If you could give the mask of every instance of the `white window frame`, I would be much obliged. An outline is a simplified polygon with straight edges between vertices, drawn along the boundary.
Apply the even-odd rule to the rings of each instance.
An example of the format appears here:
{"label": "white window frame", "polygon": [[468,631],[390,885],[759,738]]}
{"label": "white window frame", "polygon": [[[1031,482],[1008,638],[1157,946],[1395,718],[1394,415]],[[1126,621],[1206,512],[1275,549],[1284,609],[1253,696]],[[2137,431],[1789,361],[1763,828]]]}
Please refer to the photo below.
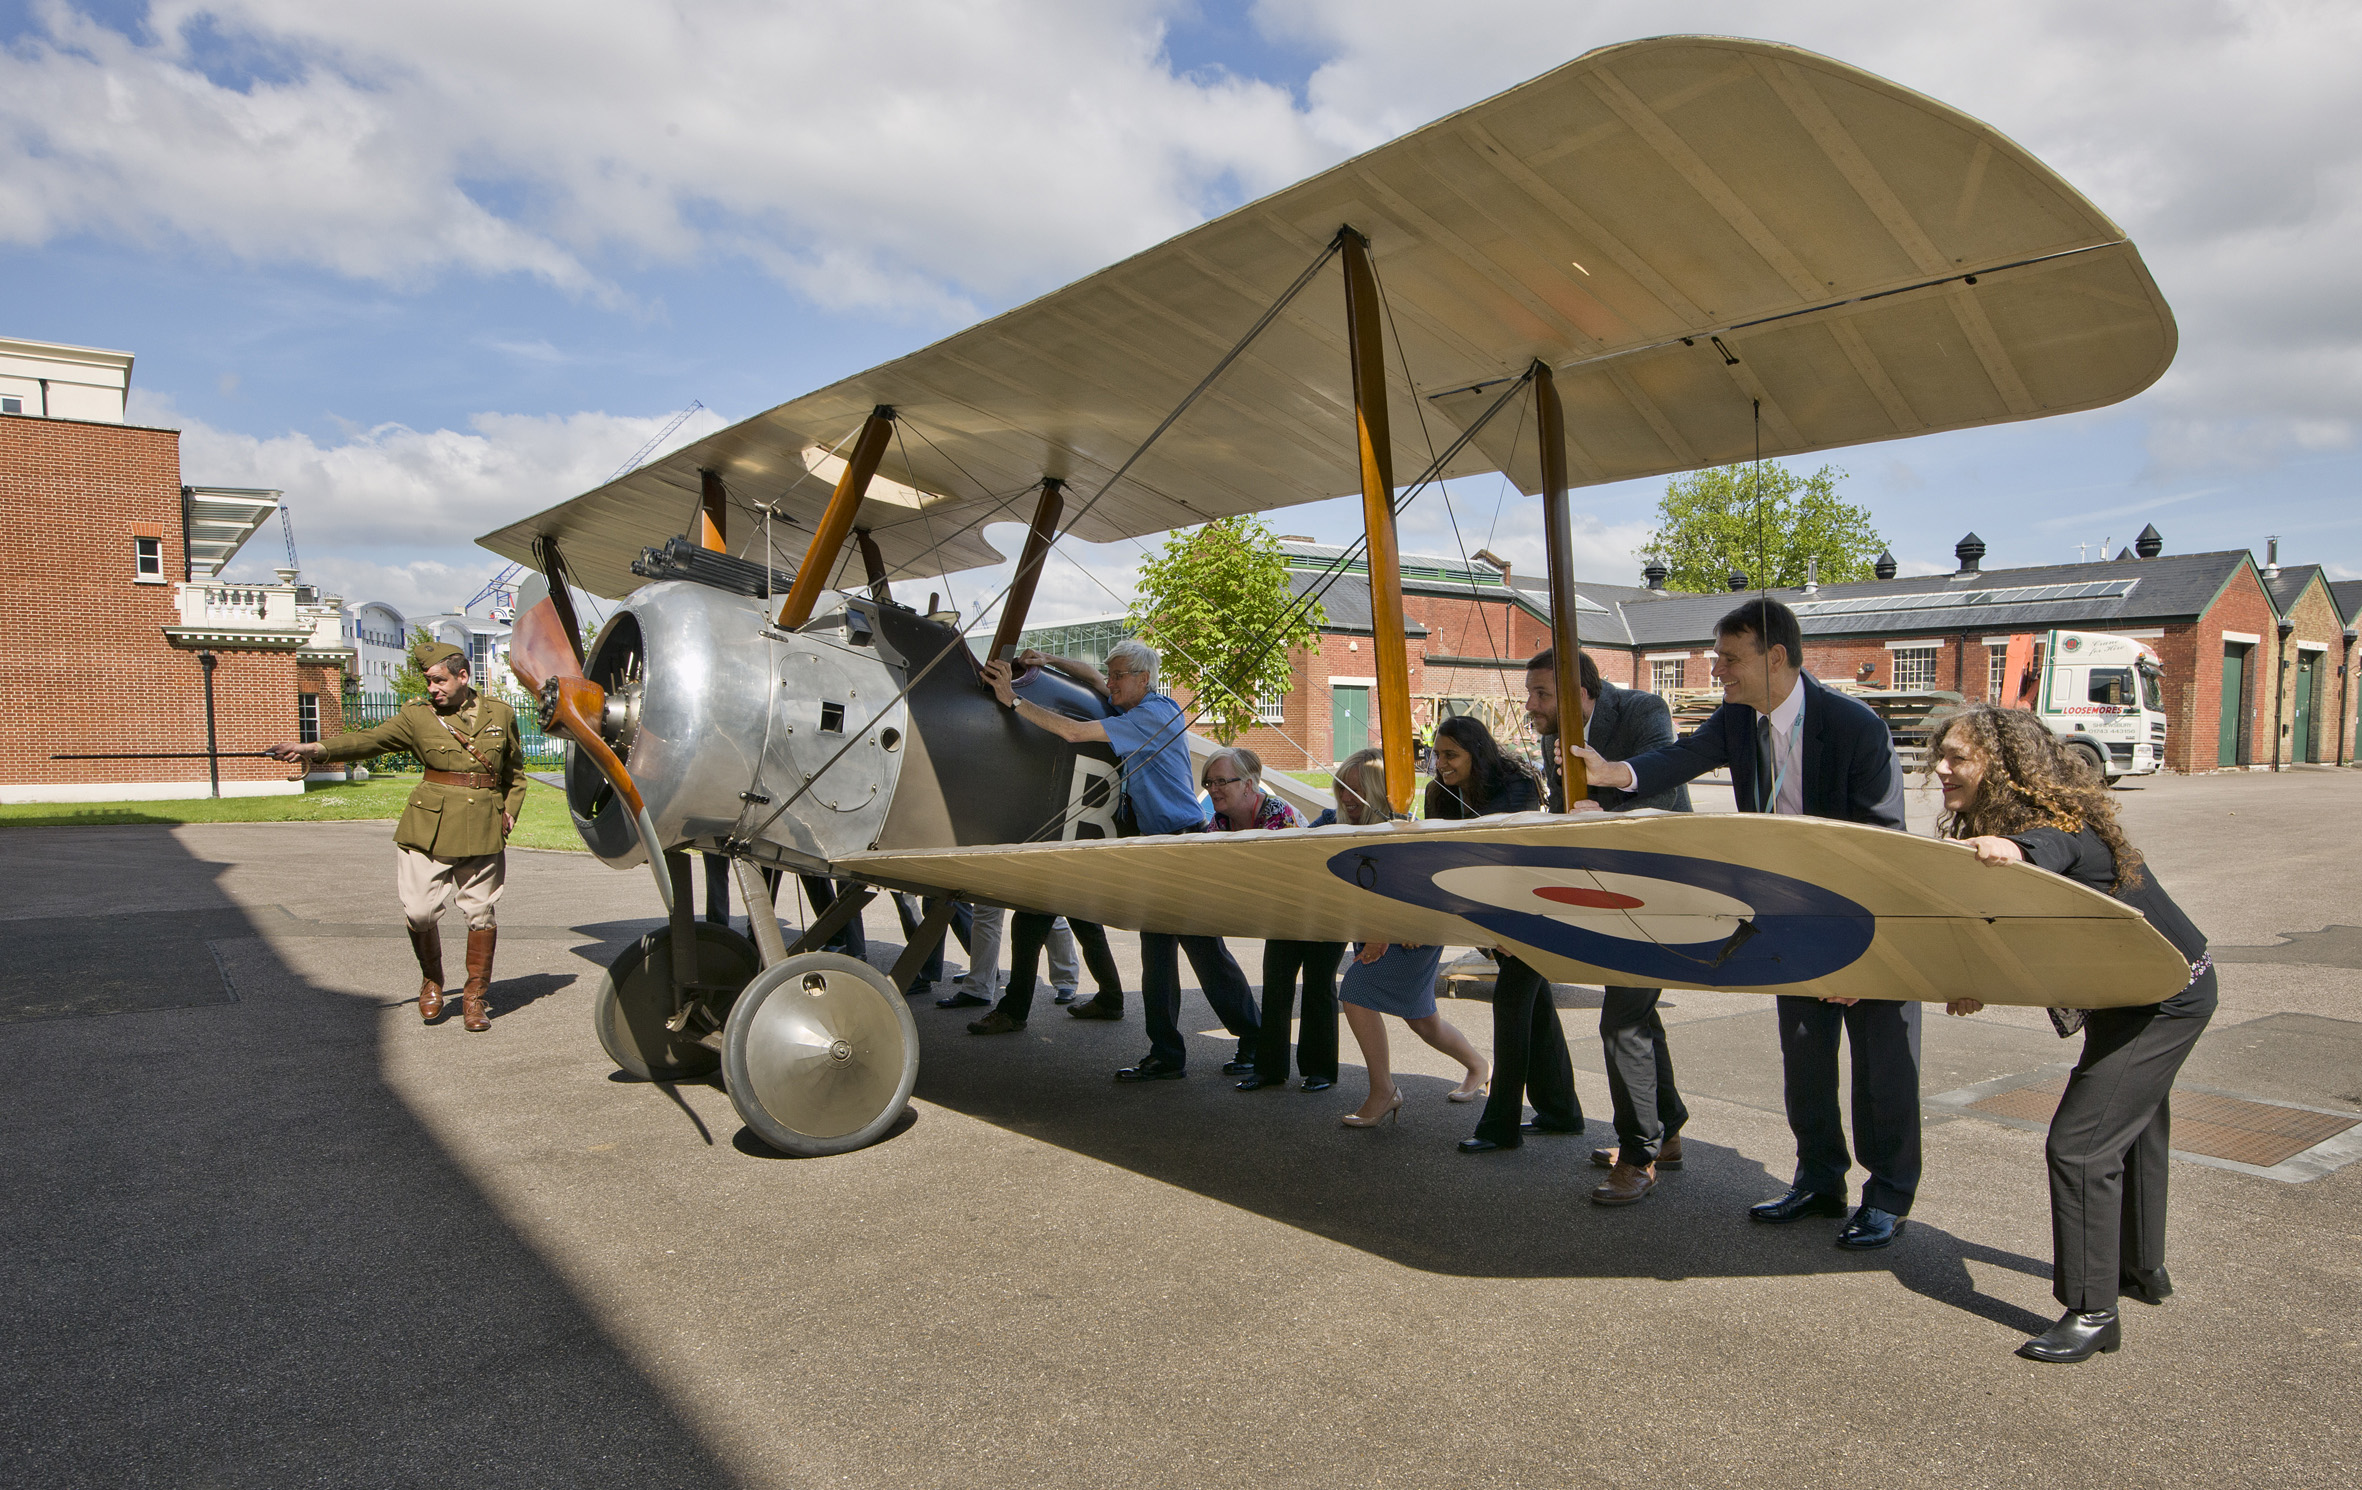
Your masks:
{"label": "white window frame", "polygon": [[2006,660],[2008,651],[2007,642],[2000,645],[1988,645],[1989,658],[1988,667],[1988,701],[2000,705],[2008,684]]}
{"label": "white window frame", "polygon": [[[163,541],[161,537],[134,536],[134,583],[162,585],[166,582],[163,570]],[[153,573],[149,572],[146,567],[151,557],[154,564]]]}
{"label": "white window frame", "polygon": [[317,743],[320,738],[320,724],[319,695],[311,691],[298,694],[298,705],[297,738],[299,743]]}
{"label": "white window frame", "polygon": [[[1661,657],[1650,659],[1651,691],[1661,696],[1667,696],[1671,691],[1685,687],[1685,657]],[[1670,681],[1666,680],[1665,674],[1668,669],[1672,675]]]}
{"label": "white window frame", "polygon": [[1255,723],[1276,726],[1285,724],[1285,709],[1288,692],[1284,690],[1258,695],[1255,702]]}
{"label": "white window frame", "polygon": [[[1909,646],[1890,645],[1890,689],[1926,691],[1935,689],[1937,668],[1942,648],[1940,644]],[[1910,661],[1915,680],[1906,685],[1904,678],[1906,659]],[[1925,668],[1923,681],[1918,675],[1922,664]]]}

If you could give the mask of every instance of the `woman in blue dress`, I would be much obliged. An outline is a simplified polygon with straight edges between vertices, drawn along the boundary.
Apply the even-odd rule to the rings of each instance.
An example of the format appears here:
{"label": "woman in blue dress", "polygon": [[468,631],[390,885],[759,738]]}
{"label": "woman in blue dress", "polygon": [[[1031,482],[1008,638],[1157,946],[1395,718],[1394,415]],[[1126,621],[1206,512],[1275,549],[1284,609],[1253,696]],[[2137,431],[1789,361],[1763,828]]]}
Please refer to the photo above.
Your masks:
{"label": "woman in blue dress", "polygon": [[[1443,948],[1368,942],[1359,947],[1346,973],[1339,995],[1346,1021],[1361,1050],[1370,1081],[1369,1095],[1360,1108],[1340,1119],[1346,1127],[1371,1127],[1400,1111],[1404,1096],[1393,1080],[1385,1014],[1402,1018],[1423,1041],[1464,1064],[1464,1079],[1448,1098],[1461,1103],[1483,1096],[1490,1068],[1470,1042],[1438,1013],[1433,990]],[[1393,817],[1384,792],[1377,749],[1357,752],[1338,768],[1333,781],[1340,821],[1366,825],[1386,822]]]}

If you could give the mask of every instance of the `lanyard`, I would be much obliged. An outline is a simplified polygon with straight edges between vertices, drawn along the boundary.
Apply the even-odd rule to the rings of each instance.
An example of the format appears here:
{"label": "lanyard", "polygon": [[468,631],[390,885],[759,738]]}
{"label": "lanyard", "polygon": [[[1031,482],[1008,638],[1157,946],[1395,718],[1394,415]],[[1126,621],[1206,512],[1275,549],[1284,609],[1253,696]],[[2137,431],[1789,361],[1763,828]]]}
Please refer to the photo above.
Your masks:
{"label": "lanyard", "polygon": [[[1777,814],[1780,792],[1788,766],[1780,760],[1780,752],[1775,748],[1771,749],[1773,772],[1770,791],[1761,810],[1770,814]],[[1793,759],[1801,759],[1796,748],[1804,712],[1804,701],[1800,699],[1795,715],[1788,730],[1789,756]],[[1771,745],[1770,730],[1765,730],[1766,744]],[[1770,714],[1760,716],[1768,722]]]}

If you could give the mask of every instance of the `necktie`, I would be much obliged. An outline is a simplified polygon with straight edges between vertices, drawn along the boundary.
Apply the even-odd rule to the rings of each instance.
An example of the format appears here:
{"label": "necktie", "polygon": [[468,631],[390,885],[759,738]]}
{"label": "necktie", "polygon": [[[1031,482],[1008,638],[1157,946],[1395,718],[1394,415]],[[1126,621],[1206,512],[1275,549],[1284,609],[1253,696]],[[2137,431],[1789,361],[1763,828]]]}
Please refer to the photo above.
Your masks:
{"label": "necktie", "polygon": [[1776,768],[1771,723],[1768,715],[1759,714],[1757,720],[1758,758],[1757,782],[1762,812],[1775,813],[1778,809],[1776,798]]}

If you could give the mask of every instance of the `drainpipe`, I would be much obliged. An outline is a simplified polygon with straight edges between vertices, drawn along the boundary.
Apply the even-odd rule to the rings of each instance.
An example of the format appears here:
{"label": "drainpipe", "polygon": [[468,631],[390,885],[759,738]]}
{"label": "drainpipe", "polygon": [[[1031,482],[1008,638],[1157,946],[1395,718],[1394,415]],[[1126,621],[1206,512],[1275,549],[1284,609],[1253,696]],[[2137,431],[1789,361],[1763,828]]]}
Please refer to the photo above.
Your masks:
{"label": "drainpipe", "polygon": [[2271,769],[2276,774],[2281,768],[2282,711],[2284,707],[2288,673],[2287,650],[2294,627],[2293,619],[2283,619],[2277,624],[2276,684],[2275,688],[2274,741]]}
{"label": "drainpipe", "polygon": [[2351,710],[2351,673],[2354,663],[2356,642],[2362,635],[2355,627],[2347,627],[2343,634],[2345,656],[2339,672],[2340,680],[2340,700],[2337,763],[2343,765],[2350,763],[2347,751],[2347,726]]}
{"label": "drainpipe", "polygon": [[219,774],[219,758],[216,729],[214,674],[218,659],[211,651],[202,651],[197,654],[203,673],[209,769],[211,781],[211,795],[215,800],[221,797]]}

